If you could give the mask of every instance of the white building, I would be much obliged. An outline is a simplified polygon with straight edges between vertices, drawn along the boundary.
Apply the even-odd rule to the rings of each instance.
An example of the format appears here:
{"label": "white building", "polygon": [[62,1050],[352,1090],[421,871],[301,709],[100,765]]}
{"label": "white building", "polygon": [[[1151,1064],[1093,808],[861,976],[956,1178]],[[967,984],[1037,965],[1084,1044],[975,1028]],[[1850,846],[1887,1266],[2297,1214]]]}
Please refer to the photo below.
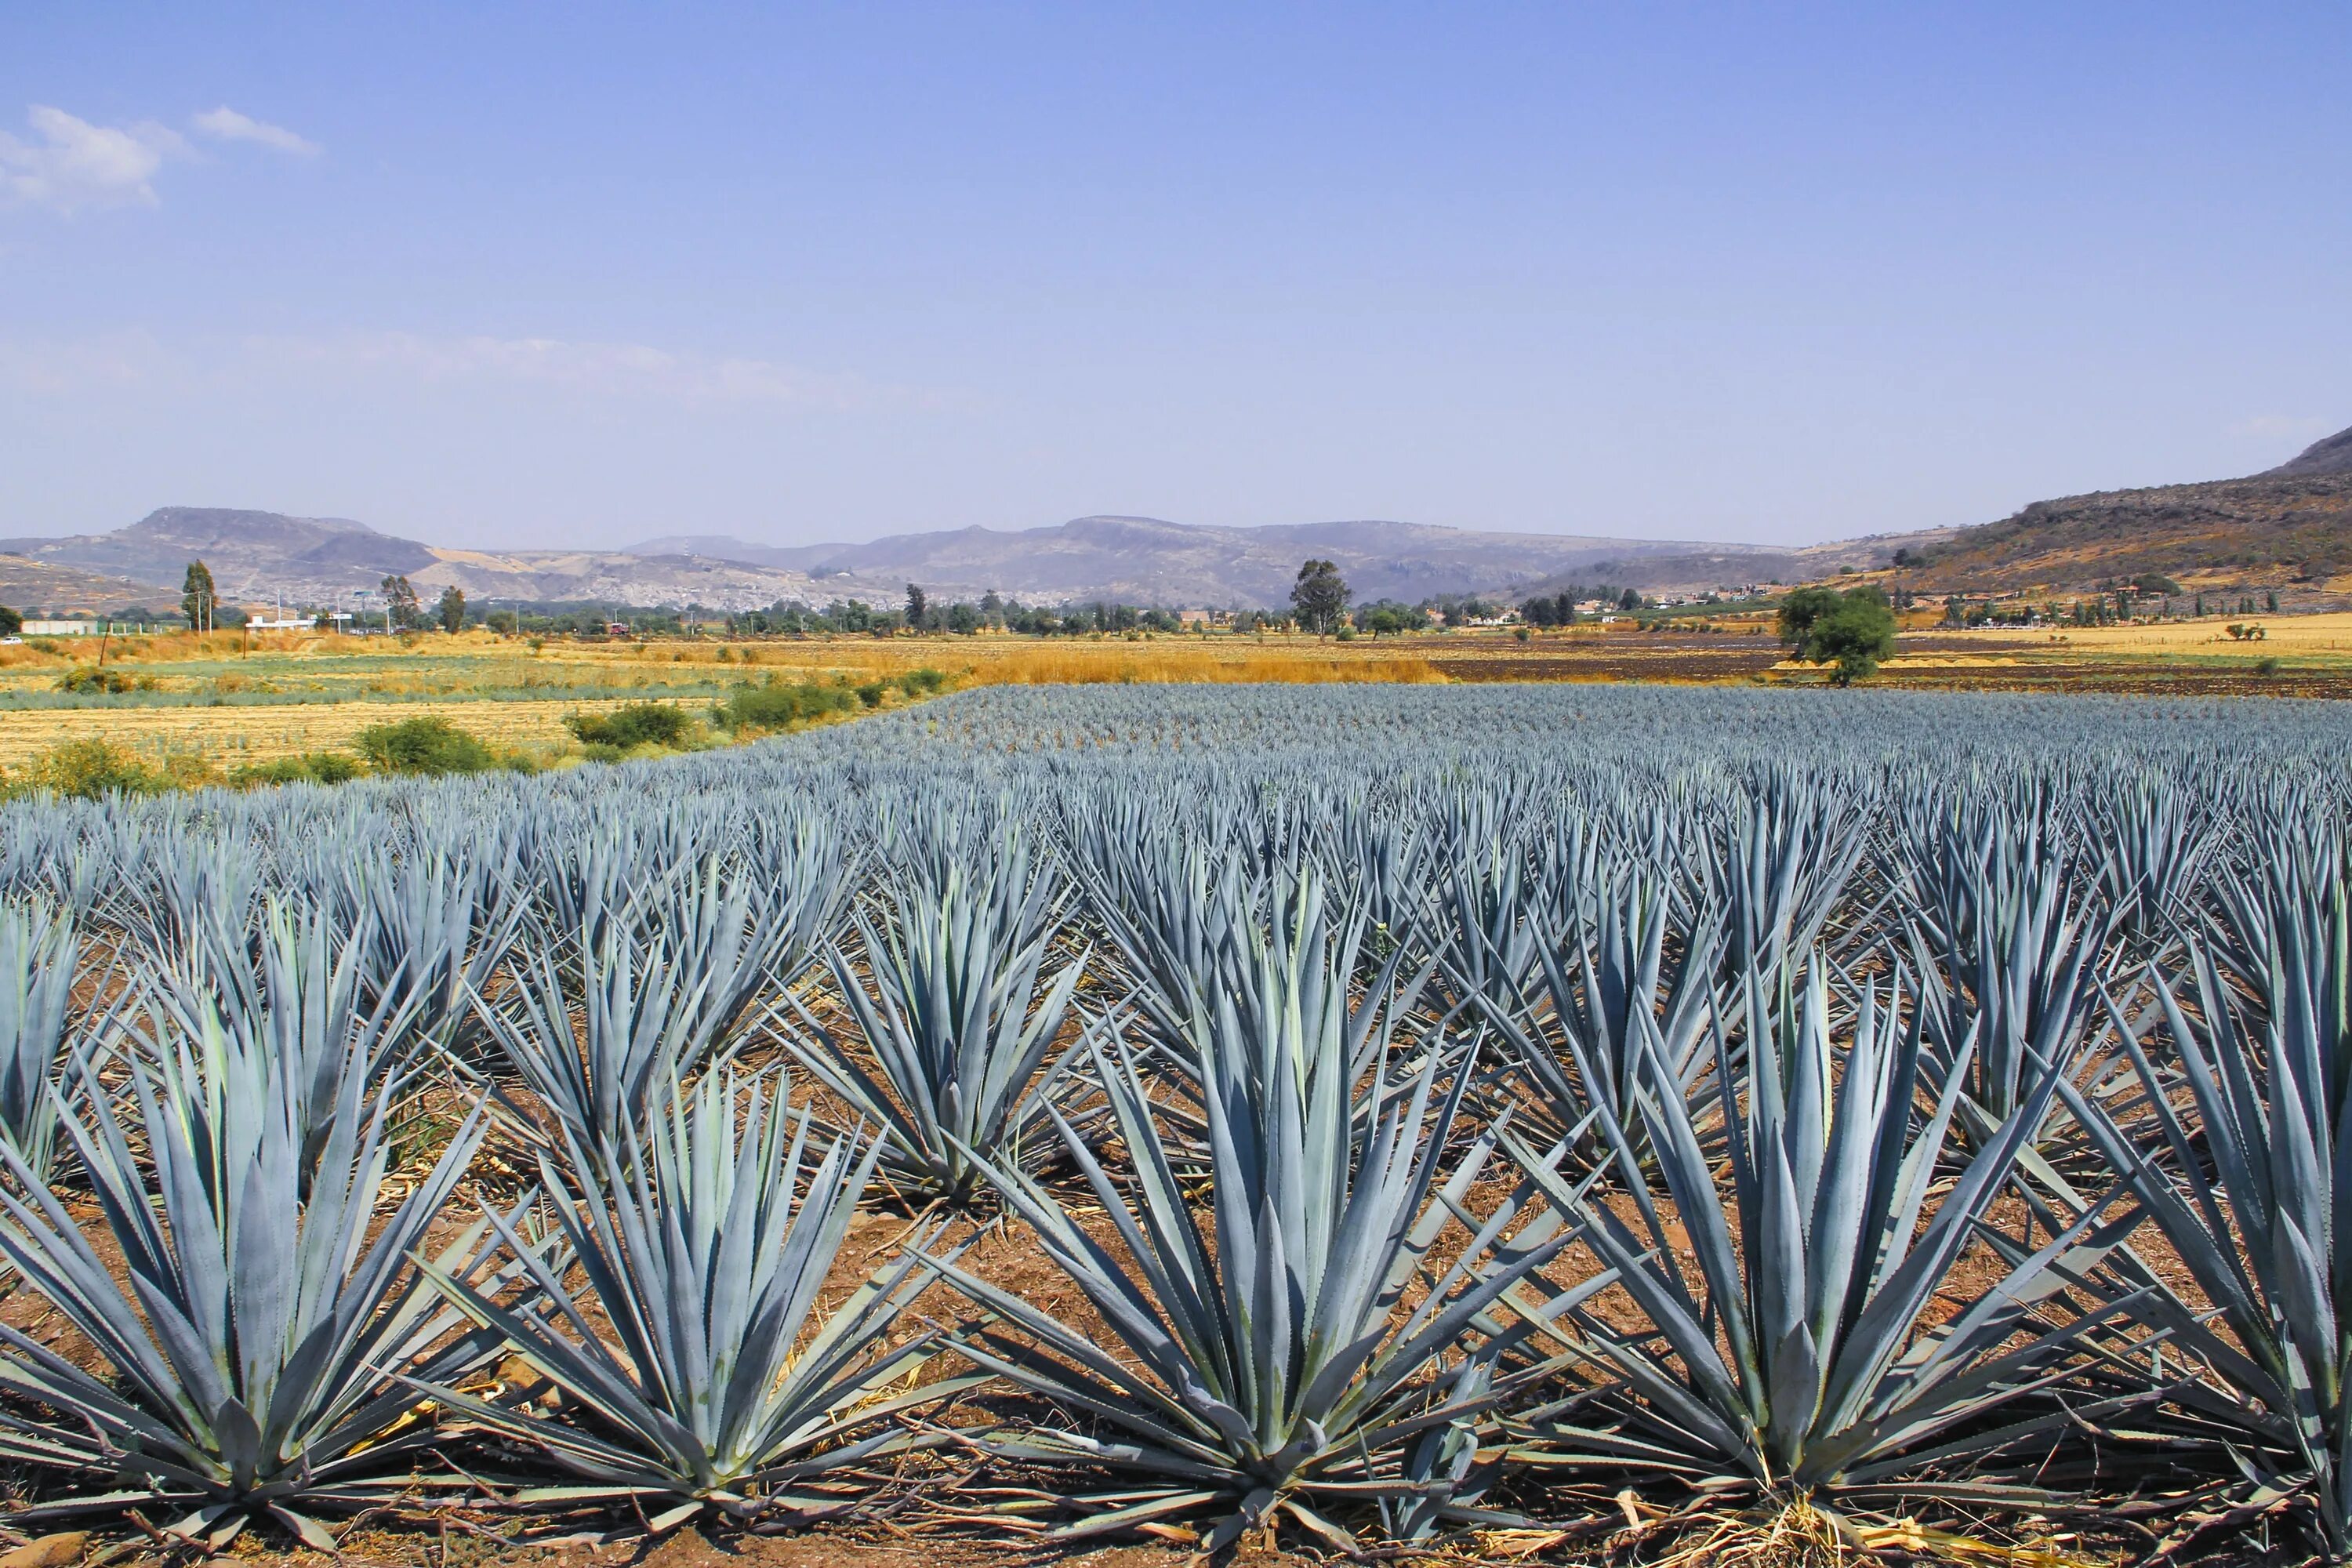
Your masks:
{"label": "white building", "polygon": [[103,623],[94,619],[28,619],[24,622],[20,631],[26,636],[75,636],[100,635],[104,628]]}

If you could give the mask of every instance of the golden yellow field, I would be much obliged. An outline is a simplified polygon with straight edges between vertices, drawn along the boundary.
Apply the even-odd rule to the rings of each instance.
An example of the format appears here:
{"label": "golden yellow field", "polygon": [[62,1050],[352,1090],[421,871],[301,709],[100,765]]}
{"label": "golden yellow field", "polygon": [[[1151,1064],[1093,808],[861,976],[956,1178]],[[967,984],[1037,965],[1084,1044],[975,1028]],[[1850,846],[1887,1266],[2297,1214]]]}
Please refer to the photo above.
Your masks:
{"label": "golden yellow field", "polygon": [[[2257,659],[2263,657],[2352,657],[2352,612],[2298,616],[2210,616],[2194,620],[2091,627],[1982,629],[1966,634],[1967,637],[2007,649],[2070,650],[2080,654],[2187,655]],[[2252,640],[2231,638],[2225,628],[2233,623],[2260,628],[2263,636]]]}
{"label": "golden yellow field", "polygon": [[345,748],[362,728],[415,716],[436,715],[502,748],[538,752],[554,761],[571,745],[564,717],[649,700],[704,709],[732,686],[772,678],[857,684],[930,668],[958,684],[1170,681],[1431,681],[1444,679],[1425,659],[1399,654],[1397,645],[1226,637],[1049,641],[1003,636],[653,642],[515,638],[472,632],[392,639],[301,635],[185,634],[110,641],[103,668],[137,688],[117,695],[75,696],[58,691],[61,678],[99,669],[99,645],[90,639],[42,639],[0,649],[0,769],[16,769],[65,741],[104,739],[152,763],[175,755],[230,770],[306,752]]}
{"label": "golden yellow field", "polygon": [[[700,714],[735,686],[773,679],[860,685],[929,668],[958,686],[1007,683],[1542,680],[1812,683],[1820,672],[1782,661],[1764,619],[1691,620],[1644,631],[1633,621],[1518,637],[1502,630],[1337,640],[1292,636],[1175,635],[1043,639],[1003,635],[622,641],[424,634],[394,639],[310,635],[183,634],[108,641],[103,669],[134,689],[107,696],[62,692],[60,680],[98,668],[100,647],[90,639],[37,639],[0,649],[0,769],[16,770],[62,742],[102,738],[153,763],[174,754],[227,771],[305,752],[344,749],[361,728],[420,714],[438,715],[499,747],[559,762],[572,746],[563,719],[637,700],[678,703]],[[2225,617],[2154,625],[1957,631],[1928,626],[1916,614],[1878,684],[2189,692],[2352,695],[2352,614],[2247,617],[2261,637],[2231,639]]]}
{"label": "golden yellow field", "polygon": [[607,710],[618,702],[604,700],[417,701],[399,703],[341,701],[261,707],[108,708],[0,713],[0,769],[17,769],[62,742],[97,739],[110,742],[152,764],[174,755],[202,757],[226,771],[309,752],[347,749],[356,732],[369,726],[424,715],[437,715],[504,748],[557,749],[571,740],[562,720],[571,712]]}

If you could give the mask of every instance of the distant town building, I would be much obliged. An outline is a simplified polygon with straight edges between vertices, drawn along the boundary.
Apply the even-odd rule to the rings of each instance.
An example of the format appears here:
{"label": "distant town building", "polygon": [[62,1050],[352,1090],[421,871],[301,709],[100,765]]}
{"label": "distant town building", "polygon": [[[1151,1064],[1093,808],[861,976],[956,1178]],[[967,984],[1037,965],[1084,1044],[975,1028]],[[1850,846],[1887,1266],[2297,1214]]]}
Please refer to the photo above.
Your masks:
{"label": "distant town building", "polygon": [[73,636],[100,635],[104,629],[104,624],[100,619],[27,619],[22,624],[21,631],[24,636]]}

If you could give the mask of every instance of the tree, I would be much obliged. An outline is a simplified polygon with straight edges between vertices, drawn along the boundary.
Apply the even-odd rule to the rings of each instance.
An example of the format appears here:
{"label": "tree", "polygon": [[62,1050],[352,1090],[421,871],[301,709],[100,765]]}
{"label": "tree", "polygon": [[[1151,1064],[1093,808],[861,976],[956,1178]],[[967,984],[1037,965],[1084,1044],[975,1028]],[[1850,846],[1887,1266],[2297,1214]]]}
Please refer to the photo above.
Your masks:
{"label": "tree", "polygon": [[1778,623],[1779,638],[1801,661],[1834,665],[1830,679],[1842,687],[1874,674],[1880,660],[1892,656],[1895,648],[1895,622],[1885,593],[1874,586],[1864,585],[1842,593],[1824,586],[1794,590],[1782,604]]}
{"label": "tree", "polygon": [[0,636],[15,636],[21,632],[24,617],[17,610],[5,605],[0,605]]}
{"label": "tree", "polygon": [[215,591],[213,577],[205,563],[199,559],[190,563],[184,574],[182,608],[192,630],[203,632],[211,629],[215,618]]}
{"label": "tree", "polygon": [[967,602],[958,602],[950,606],[947,614],[946,622],[948,630],[963,635],[972,635],[977,633],[983,623],[982,616],[977,607]]}
{"label": "tree", "polygon": [[457,586],[452,584],[446,587],[439,597],[436,606],[436,616],[444,631],[454,634],[461,630],[465,625],[466,606],[465,595]]}
{"label": "tree", "polygon": [[1333,561],[1309,559],[1301,565],[1289,598],[1302,627],[1324,636],[1336,629],[1349,603],[1349,590]]}
{"label": "tree", "polygon": [[1618,599],[1618,609],[1622,610],[1640,610],[1643,604],[1643,595],[1635,589],[1629,587],[1622,591]]}
{"label": "tree", "polygon": [[417,595],[404,575],[388,575],[383,579],[380,587],[386,603],[388,619],[394,629],[412,629],[423,624],[423,616]]}
{"label": "tree", "polygon": [[906,624],[910,630],[920,631],[926,627],[928,617],[928,602],[923,588],[909,582],[906,587]]}

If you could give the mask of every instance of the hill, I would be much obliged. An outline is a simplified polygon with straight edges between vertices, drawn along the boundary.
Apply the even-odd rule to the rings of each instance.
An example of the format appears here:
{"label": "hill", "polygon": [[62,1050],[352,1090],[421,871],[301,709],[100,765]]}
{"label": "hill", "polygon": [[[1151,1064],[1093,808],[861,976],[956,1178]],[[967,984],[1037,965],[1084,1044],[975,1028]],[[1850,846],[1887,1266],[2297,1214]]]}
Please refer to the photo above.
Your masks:
{"label": "hill", "polygon": [[2352,427],[2315,443],[2296,458],[2266,472],[2264,477],[2293,477],[2352,474]]}
{"label": "hill", "polygon": [[2248,478],[2084,494],[2032,503],[2006,520],[1956,531],[1946,538],[1906,548],[1898,561],[1924,592],[1989,591],[2033,588],[2085,589],[2147,574],[2198,581],[2216,588],[2326,587],[2329,577],[2352,568],[2352,429],[2316,443],[2291,462]]}
{"label": "hill", "polygon": [[404,574],[425,599],[454,584],[473,598],[537,602],[601,600],[644,605],[689,604],[734,608],[813,594],[817,585],[803,574],[678,556],[642,558],[614,552],[551,551],[500,552],[441,548],[381,532],[355,521],[231,509],[166,507],[121,530],[89,535],[0,540],[0,603],[109,611],[137,604],[161,608],[176,604],[186,563],[203,559],[226,602],[267,604],[281,594],[290,605],[348,603],[354,591],[375,590],[385,575]]}
{"label": "hill", "polygon": [[688,555],[806,573],[835,597],[852,581],[889,595],[911,580],[939,596],[976,596],[988,591],[1044,602],[1102,599],[1150,604],[1259,606],[1283,604],[1303,558],[1333,559],[1358,598],[1408,600],[1451,593],[1520,594],[1540,583],[1609,564],[1618,582],[1645,587],[1751,582],[1797,560],[1797,552],[1689,542],[1469,531],[1385,521],[1357,521],[1246,528],[1201,526],[1143,517],[1093,516],[1035,530],[1001,531],[980,527],[886,537],[864,543],[772,548],[725,536],[671,536],[631,547],[645,555]]}
{"label": "hill", "polygon": [[[205,560],[223,597],[230,602],[267,598],[282,589],[294,596],[332,597],[361,586],[373,587],[384,574],[415,572],[435,560],[428,546],[387,535],[349,520],[298,517],[250,510],[166,507],[122,529],[102,534],[0,540],[0,552],[45,568],[154,585],[139,591],[137,603],[176,603],[187,563]],[[64,608],[72,580],[14,582],[0,569],[0,591],[16,591],[20,601]]]}
{"label": "hill", "polygon": [[513,551],[446,547],[382,532],[355,521],[230,509],[166,507],[111,533],[0,540],[0,602],[90,610],[174,603],[187,562],[203,559],[229,603],[341,604],[399,574],[428,600],[452,584],[476,601],[598,602],[742,610],[781,601],[898,603],[910,581],[941,599],[977,598],[989,592],[1046,604],[1105,600],[1167,605],[1268,606],[1285,603],[1300,562],[1310,555],[1335,560],[1360,600],[1471,593],[1518,596],[1541,583],[1608,566],[1614,581],[1645,588],[1755,582],[1793,570],[1812,552],[1682,542],[1482,531],[1375,520],[1248,528],[1202,527],[1147,518],[1098,516],[1024,531],[963,528],[855,542],[771,547],[721,535],[669,535],[621,551]]}

